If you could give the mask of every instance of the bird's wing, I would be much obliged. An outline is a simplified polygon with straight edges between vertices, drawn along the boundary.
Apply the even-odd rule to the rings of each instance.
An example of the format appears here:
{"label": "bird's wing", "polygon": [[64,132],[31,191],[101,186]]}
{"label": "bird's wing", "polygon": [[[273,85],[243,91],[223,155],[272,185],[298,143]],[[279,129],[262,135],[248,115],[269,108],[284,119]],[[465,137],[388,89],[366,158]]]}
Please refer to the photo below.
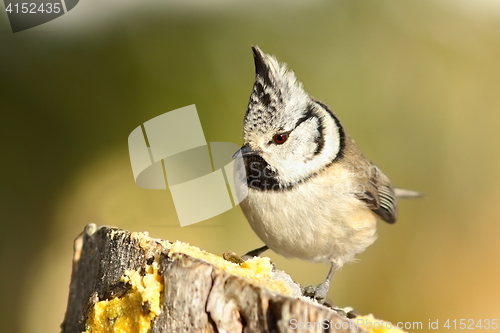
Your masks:
{"label": "bird's wing", "polygon": [[368,180],[364,187],[364,192],[357,194],[358,198],[366,203],[368,207],[385,221],[389,223],[394,223],[397,219],[397,205],[396,196],[389,180],[377,167],[374,167]]}

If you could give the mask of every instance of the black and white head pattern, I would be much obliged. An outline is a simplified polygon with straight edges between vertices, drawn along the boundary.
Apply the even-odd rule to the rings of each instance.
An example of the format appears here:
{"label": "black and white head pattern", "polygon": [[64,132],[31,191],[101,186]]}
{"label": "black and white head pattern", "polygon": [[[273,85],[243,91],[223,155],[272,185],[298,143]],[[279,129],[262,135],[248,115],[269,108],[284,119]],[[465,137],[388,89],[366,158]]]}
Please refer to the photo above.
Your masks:
{"label": "black and white head pattern", "polygon": [[[255,82],[244,120],[244,136],[245,144],[254,153],[246,155],[248,179],[250,187],[266,190],[270,189],[277,190],[291,188],[296,184],[306,180],[337,159],[341,158],[344,141],[344,133],[340,123],[327,106],[311,98],[304,90],[301,83],[297,80],[293,72],[288,70],[284,64],[280,64],[275,57],[263,53],[256,45],[253,49],[256,73]],[[250,185],[250,180],[255,180],[257,174],[261,179]],[[268,184],[262,184],[265,180]]]}

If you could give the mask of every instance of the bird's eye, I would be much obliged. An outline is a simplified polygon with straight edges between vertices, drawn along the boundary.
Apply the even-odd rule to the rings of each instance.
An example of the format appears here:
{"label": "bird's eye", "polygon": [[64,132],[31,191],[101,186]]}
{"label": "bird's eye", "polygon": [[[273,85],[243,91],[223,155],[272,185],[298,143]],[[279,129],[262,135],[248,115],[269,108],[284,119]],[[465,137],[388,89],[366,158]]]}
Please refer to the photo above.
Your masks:
{"label": "bird's eye", "polygon": [[275,135],[274,134],[273,139],[274,143],[281,145],[281,144],[285,143],[288,138],[288,133],[280,133]]}

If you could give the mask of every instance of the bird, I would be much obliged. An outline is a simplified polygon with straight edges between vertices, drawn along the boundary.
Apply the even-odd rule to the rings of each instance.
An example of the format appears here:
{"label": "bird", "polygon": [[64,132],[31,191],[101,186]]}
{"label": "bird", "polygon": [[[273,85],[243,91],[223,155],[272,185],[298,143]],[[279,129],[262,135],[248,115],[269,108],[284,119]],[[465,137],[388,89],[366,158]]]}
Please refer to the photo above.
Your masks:
{"label": "bird", "polygon": [[345,264],[354,260],[356,255],[362,252],[377,239],[376,228],[379,219],[392,224],[397,221],[397,198],[410,198],[419,196],[418,192],[394,188],[385,174],[363,154],[355,142],[348,134],[336,114],[324,103],[310,96],[287,65],[278,61],[276,57],[265,53],[257,46],[252,46],[255,68],[255,80],[243,122],[243,145],[233,156],[235,163],[234,175],[241,208],[252,229],[265,245],[247,253],[242,260],[257,256],[269,249],[287,258],[297,258],[305,261],[330,264],[330,268],[324,281],[310,291],[310,296],[321,303],[325,303],[334,273]]}

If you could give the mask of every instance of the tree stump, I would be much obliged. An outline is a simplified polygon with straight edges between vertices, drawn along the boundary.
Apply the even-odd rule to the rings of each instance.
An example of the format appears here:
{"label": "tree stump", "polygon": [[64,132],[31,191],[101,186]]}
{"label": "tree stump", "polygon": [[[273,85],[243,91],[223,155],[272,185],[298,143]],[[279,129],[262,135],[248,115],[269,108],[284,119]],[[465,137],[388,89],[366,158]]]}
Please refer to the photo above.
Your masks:
{"label": "tree stump", "polygon": [[86,332],[154,332],[229,332],[371,332],[356,319],[349,319],[333,310],[300,296],[300,288],[288,275],[273,269],[267,258],[257,258],[245,268],[225,261],[221,258],[193,248],[188,245],[150,238],[145,233],[132,233],[115,228],[103,226],[98,228],[90,223],[75,241],[73,265],[67,309],[61,328],[63,333]]}

